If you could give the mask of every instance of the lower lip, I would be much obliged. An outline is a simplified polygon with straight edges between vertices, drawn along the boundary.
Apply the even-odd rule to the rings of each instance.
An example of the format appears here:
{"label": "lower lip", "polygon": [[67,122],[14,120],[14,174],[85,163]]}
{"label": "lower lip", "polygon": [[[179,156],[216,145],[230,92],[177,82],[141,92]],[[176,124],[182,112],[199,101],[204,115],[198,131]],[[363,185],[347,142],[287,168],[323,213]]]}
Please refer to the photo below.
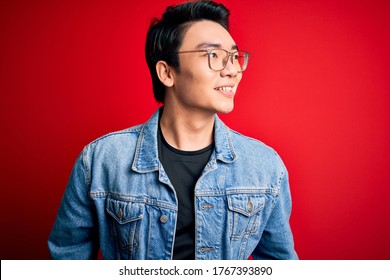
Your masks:
{"label": "lower lip", "polygon": [[227,91],[215,90],[226,97],[230,97],[228,98],[234,97],[235,93],[232,91]]}

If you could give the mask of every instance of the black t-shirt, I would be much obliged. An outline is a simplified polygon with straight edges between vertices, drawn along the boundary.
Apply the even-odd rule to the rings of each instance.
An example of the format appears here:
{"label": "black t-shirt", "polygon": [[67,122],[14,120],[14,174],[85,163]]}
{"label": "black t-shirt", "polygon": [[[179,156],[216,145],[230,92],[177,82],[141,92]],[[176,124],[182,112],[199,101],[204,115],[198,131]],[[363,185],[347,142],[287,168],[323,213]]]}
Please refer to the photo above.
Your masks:
{"label": "black t-shirt", "polygon": [[159,157],[165,171],[176,192],[178,203],[178,215],[174,247],[173,259],[195,259],[195,227],[194,196],[194,191],[195,185],[210,157],[214,147],[214,143],[207,147],[197,151],[182,151],[174,148],[166,142],[160,129],[159,128],[158,146]]}

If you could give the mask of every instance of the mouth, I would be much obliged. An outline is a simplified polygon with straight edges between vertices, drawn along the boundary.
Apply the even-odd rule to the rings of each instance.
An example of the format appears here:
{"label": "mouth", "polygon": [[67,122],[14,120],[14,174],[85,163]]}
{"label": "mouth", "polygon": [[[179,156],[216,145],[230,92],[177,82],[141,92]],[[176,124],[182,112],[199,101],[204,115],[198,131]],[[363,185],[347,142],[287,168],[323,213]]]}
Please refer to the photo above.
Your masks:
{"label": "mouth", "polygon": [[214,88],[214,90],[215,90],[223,94],[224,95],[229,97],[234,96],[235,92],[235,87],[232,85],[228,85],[226,86],[222,86]]}

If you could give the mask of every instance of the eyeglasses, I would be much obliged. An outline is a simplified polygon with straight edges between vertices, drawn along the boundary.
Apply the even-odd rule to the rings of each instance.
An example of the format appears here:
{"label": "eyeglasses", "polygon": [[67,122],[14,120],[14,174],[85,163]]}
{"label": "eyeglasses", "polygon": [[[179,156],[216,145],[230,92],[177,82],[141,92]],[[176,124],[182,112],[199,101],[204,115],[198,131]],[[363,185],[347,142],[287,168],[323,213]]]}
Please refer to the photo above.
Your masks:
{"label": "eyeglasses", "polygon": [[210,50],[200,50],[184,51],[176,52],[180,54],[183,53],[188,53],[203,52],[207,53],[208,59],[208,64],[210,69],[215,71],[219,71],[223,70],[226,66],[230,58],[231,63],[236,67],[238,73],[243,72],[247,68],[248,62],[250,55],[250,53],[243,51],[234,51],[230,52],[226,50],[222,49],[212,49]]}

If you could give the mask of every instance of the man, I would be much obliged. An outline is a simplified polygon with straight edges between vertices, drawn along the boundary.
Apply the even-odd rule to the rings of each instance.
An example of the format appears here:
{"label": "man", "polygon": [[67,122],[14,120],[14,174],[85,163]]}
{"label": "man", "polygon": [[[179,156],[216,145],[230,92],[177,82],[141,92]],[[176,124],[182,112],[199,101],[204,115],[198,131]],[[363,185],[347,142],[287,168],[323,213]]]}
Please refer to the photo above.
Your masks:
{"label": "man", "polygon": [[56,221],[49,239],[49,247],[52,257],[57,259],[85,259],[96,258],[99,247],[104,259],[246,259],[251,256],[256,259],[297,259],[289,223],[291,201],[286,168],[278,155],[270,148],[259,142],[231,130],[217,117],[217,113],[229,113],[232,109],[235,94],[249,59],[249,53],[240,50],[228,31],[229,12],[223,5],[208,1],[186,3],[176,6],[168,7],[161,20],[155,20],[149,28],[145,50],[147,62],[151,73],[155,98],[164,105],[145,124],[104,136],[86,146],[76,162],[59,210]]}

